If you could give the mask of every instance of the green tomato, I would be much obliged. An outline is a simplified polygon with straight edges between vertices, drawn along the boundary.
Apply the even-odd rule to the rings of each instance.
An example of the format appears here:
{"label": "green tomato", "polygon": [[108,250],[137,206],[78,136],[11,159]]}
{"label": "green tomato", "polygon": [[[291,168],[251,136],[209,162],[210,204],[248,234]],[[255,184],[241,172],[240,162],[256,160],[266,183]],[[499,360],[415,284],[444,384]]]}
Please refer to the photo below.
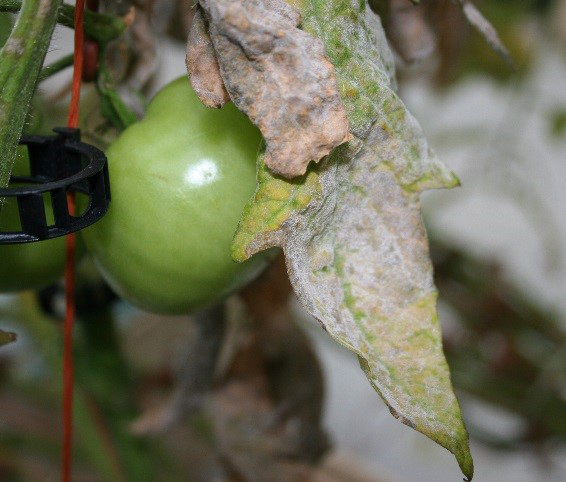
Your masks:
{"label": "green tomato", "polygon": [[[66,256],[66,244],[64,236],[54,239],[30,243],[11,245],[0,245],[0,293],[6,293],[41,288],[55,282],[64,275]],[[61,126],[65,124],[67,106],[48,104],[39,95],[35,95],[24,130],[24,134],[55,135],[51,128]],[[17,202],[14,198],[7,198],[0,212],[0,230],[5,231],[20,231],[20,225]],[[26,146],[19,146],[13,170],[13,175],[29,175],[29,163]],[[50,194],[45,194],[44,199],[46,216],[48,224],[53,224],[54,220]],[[80,260],[85,250],[81,239],[77,236],[75,249],[76,255],[76,264]],[[77,203],[86,204],[84,195],[77,194]]]}
{"label": "green tomato", "polygon": [[[33,243],[11,245],[0,245],[0,293],[14,292],[23,290],[40,288],[53,282],[63,275],[65,264],[65,241],[63,237],[50,240]],[[9,199],[3,206],[0,215],[0,226],[3,231],[12,230],[16,231],[20,229],[17,202],[13,199]],[[50,203],[48,203],[48,210],[50,210]],[[53,222],[52,217],[48,221]]]}
{"label": "green tomato", "polygon": [[[50,284],[61,278],[65,270],[66,252],[65,237],[60,237],[54,239],[31,243],[8,245],[0,245],[0,293],[7,293],[40,288]],[[17,202],[15,198],[7,198],[0,212],[0,227],[2,231],[20,231],[20,225]],[[24,174],[29,172],[26,148],[20,146],[14,168],[14,174]],[[44,198],[46,217],[49,224],[54,224],[50,194],[46,194]],[[84,250],[80,242],[76,243],[77,261]]]}
{"label": "green tomato", "polygon": [[231,104],[217,110],[206,108],[200,102],[186,78],[180,78],[162,89],[151,102],[144,119],[128,128],[107,151],[109,165],[112,199],[108,213],[100,221],[82,232],[87,248],[104,277],[117,293],[142,309],[164,314],[185,314],[218,301],[256,276],[267,263],[266,256],[257,256],[244,263],[235,263],[230,256],[231,241],[246,203],[255,192],[255,161],[262,136],[248,119]]}

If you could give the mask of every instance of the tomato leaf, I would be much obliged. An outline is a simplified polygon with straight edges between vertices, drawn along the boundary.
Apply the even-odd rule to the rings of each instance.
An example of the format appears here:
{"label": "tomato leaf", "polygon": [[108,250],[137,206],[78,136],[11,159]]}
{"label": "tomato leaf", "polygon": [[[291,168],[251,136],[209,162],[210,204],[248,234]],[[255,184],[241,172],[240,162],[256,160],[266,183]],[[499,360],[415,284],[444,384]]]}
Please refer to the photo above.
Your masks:
{"label": "tomato leaf", "polygon": [[6,332],[0,329],[0,347],[2,346],[10,343],[16,341],[17,337],[18,336],[14,333],[10,332]]}
{"label": "tomato leaf", "polygon": [[257,192],[246,209],[233,243],[233,257],[239,261],[271,246],[283,246],[291,282],[300,302],[324,327],[333,338],[356,354],[370,382],[399,420],[426,435],[454,453],[464,474],[471,480],[473,469],[467,434],[451,384],[449,372],[443,353],[436,309],[436,296],[426,235],[420,214],[419,193],[424,189],[456,186],[459,180],[436,159],[421,129],[392,88],[392,58],[378,19],[365,3],[342,0],[306,0],[302,3],[303,27],[323,40],[327,54],[335,66],[341,94],[355,139],[338,148],[301,178],[291,181],[276,177],[266,169],[260,155]]}
{"label": "tomato leaf", "polygon": [[100,107],[102,116],[109,121],[111,125],[121,131],[138,121],[136,114],[124,101],[119,94],[109,69],[106,58],[106,53],[103,52],[100,64],[100,69],[96,84],[100,99]]}
{"label": "tomato leaf", "polygon": [[202,103],[208,107],[219,108],[229,101],[230,98],[224,86],[219,67],[201,8],[197,7],[192,23],[190,32],[187,41],[185,62],[191,85],[195,91]]}
{"label": "tomato leaf", "polygon": [[257,125],[266,141],[265,163],[275,172],[288,178],[293,178],[304,174],[310,161],[318,162],[336,147],[349,139],[348,120],[338,92],[334,68],[325,56],[324,47],[320,40],[297,27],[300,21],[300,14],[282,0],[260,0],[235,2],[231,0],[198,0],[208,19],[210,36],[225,86],[233,102],[242,111]]}

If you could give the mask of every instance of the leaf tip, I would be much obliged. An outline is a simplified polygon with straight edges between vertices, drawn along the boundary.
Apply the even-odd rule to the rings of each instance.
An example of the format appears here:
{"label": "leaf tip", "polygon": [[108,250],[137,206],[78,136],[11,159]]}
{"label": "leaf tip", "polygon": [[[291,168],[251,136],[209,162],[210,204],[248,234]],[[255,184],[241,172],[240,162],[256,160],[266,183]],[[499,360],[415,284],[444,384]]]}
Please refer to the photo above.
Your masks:
{"label": "leaf tip", "polygon": [[17,337],[16,333],[10,332],[6,332],[2,330],[0,330],[0,346],[6,345],[13,342],[17,341]]}
{"label": "leaf tip", "polygon": [[453,172],[451,174],[451,181],[450,181],[448,186],[446,187],[451,188],[460,187],[463,185],[462,184],[458,176]]}
{"label": "leaf tip", "polygon": [[233,239],[230,249],[230,254],[233,261],[240,263],[246,261],[249,257],[246,251],[247,243],[245,239],[242,239],[246,236],[242,233],[239,228]]}
{"label": "leaf tip", "polygon": [[474,474],[474,465],[472,455],[470,450],[468,436],[466,431],[463,439],[458,442],[455,448],[455,450],[451,450],[455,456],[461,470],[464,476],[463,480],[467,482],[471,482],[473,478]]}

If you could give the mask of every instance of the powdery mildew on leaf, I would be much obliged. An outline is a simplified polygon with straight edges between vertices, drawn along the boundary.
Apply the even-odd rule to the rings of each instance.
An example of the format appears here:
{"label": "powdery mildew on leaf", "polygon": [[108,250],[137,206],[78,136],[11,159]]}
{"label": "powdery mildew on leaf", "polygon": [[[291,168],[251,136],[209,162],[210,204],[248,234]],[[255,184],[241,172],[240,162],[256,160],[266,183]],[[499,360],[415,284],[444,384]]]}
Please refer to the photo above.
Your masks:
{"label": "powdery mildew on leaf", "polygon": [[423,189],[457,186],[458,179],[440,163],[428,145],[420,127],[391,88],[390,53],[384,39],[379,21],[365,4],[352,0],[303,0],[303,28],[324,40],[327,53],[336,68],[340,91],[355,139],[340,147],[303,177],[291,182],[273,175],[259,162],[258,186],[255,197],[247,207],[233,244],[233,257],[239,261],[271,246],[283,246],[292,284],[303,306],[318,319],[331,336],[357,354],[370,381],[398,419],[426,435],[454,453],[465,475],[471,479],[473,470],[467,434],[452,387],[442,348],[436,309],[436,296],[426,234],[420,214],[419,194]]}
{"label": "powdery mildew on leaf", "polygon": [[209,30],[224,82],[232,100],[260,129],[267,143],[265,164],[276,173],[291,178],[304,174],[310,161],[318,162],[334,148],[349,139],[348,120],[337,89],[334,68],[325,56],[323,44],[316,38],[297,28],[301,16],[282,0],[199,0],[209,19]]}

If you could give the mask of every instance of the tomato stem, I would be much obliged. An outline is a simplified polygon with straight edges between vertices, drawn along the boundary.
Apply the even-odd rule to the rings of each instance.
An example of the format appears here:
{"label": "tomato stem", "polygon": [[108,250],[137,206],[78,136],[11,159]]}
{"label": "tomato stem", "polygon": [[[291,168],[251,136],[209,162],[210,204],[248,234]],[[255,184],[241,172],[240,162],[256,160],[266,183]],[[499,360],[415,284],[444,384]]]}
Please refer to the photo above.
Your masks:
{"label": "tomato stem", "polygon": [[38,80],[40,82],[54,75],[68,67],[73,65],[73,53],[63,57],[44,67],[41,71]]}
{"label": "tomato stem", "polygon": [[[107,43],[122,34],[126,28],[127,24],[124,19],[112,15],[102,14],[87,10],[84,13],[84,26],[85,36],[100,43]],[[69,28],[74,28],[74,21],[75,7],[62,3],[57,16],[57,23]],[[17,13],[22,7],[22,2],[19,0],[0,0],[0,12],[6,12]]]}
{"label": "tomato stem", "polygon": [[42,64],[57,20],[58,10],[63,0],[24,0],[21,6],[21,10],[11,34],[0,51],[0,187],[7,187],[16,155],[16,151],[33,95]]}

